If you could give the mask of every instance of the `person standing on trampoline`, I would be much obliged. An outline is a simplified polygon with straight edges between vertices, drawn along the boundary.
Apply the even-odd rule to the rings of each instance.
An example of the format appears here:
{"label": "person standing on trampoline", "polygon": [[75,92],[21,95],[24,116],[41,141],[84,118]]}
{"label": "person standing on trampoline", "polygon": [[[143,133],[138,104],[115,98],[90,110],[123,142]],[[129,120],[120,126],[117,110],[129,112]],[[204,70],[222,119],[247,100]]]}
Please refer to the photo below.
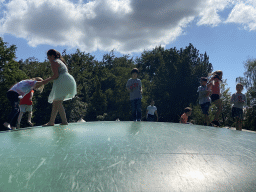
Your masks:
{"label": "person standing on trampoline", "polygon": [[232,110],[232,117],[235,118],[236,122],[236,130],[238,130],[242,131],[242,127],[243,113],[243,106],[246,105],[247,101],[246,95],[242,94],[243,86],[241,83],[238,83],[236,86],[237,93],[236,91],[236,93],[232,95],[231,99],[231,103],[233,103]]}
{"label": "person standing on trampoline", "polygon": [[180,123],[186,124],[190,124],[186,121],[188,121],[188,117],[192,114],[192,108],[188,107],[187,106],[184,110],[184,112],[181,117],[180,119]]}
{"label": "person standing on trampoline", "polygon": [[68,70],[65,64],[65,60],[64,59],[59,52],[53,49],[49,49],[47,53],[48,60],[49,60],[51,64],[51,68],[53,73],[52,77],[49,78],[43,81],[45,85],[46,84],[53,80],[53,84],[52,89],[48,98],[48,102],[53,104],[52,105],[52,109],[51,116],[49,122],[43,125],[44,126],[54,126],[56,117],[58,112],[59,112],[62,121],[61,125],[66,125],[68,124],[64,107],[63,106],[63,101],[68,100],[74,98],[77,92],[76,85],[76,83],[73,77],[68,72]]}
{"label": "person standing on trampoline", "polygon": [[213,121],[211,122],[213,125],[220,126],[219,121],[219,115],[221,114],[222,110],[222,100],[220,98],[220,83],[222,82],[222,78],[223,72],[219,70],[213,73],[213,77],[210,79],[207,87],[210,88],[212,92],[211,97],[211,101],[215,104],[217,108],[217,112],[216,113]]}
{"label": "person standing on trampoline", "polygon": [[138,79],[139,70],[136,68],[134,68],[131,72],[131,74],[132,78],[131,78],[127,81],[126,88],[130,93],[130,98],[132,110],[132,115],[133,121],[141,121],[141,108],[142,90],[142,84],[140,79]]}
{"label": "person standing on trampoline", "polygon": [[34,90],[32,90],[28,93],[21,99],[19,105],[20,103],[20,112],[18,118],[17,128],[20,128],[20,124],[22,117],[25,112],[28,112],[28,121],[27,121],[30,126],[32,127],[33,125],[32,121],[31,123],[32,113],[32,99],[34,92]]}
{"label": "person standing on trampoline", "polygon": [[42,92],[44,87],[43,83],[43,79],[39,77],[38,77],[31,79],[23,80],[17,83],[10,88],[7,93],[7,97],[11,104],[12,108],[12,110],[9,116],[7,121],[3,124],[6,128],[10,130],[14,130],[16,129],[17,119],[19,115],[20,109],[19,102],[19,98],[21,98],[23,97],[33,89],[38,90],[41,92]]}
{"label": "person standing on trampoline", "polygon": [[203,115],[204,115],[204,125],[207,126],[208,126],[210,122],[209,117],[209,113],[208,113],[210,105],[210,101],[211,101],[209,96],[210,92],[210,91],[207,87],[207,78],[205,77],[201,77],[201,86],[198,87],[199,97],[199,103],[201,107]]}
{"label": "person standing on trampoline", "polygon": [[147,121],[154,121],[154,114],[156,114],[157,118],[157,123],[158,121],[158,117],[157,108],[158,107],[154,106],[154,101],[152,98],[151,105],[148,106],[146,112]]}

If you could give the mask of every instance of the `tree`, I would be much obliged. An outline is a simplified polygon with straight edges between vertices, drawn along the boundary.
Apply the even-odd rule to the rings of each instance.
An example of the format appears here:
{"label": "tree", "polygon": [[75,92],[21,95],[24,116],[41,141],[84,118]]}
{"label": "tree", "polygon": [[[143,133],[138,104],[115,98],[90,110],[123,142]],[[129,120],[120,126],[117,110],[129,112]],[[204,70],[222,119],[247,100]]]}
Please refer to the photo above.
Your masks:
{"label": "tree", "polygon": [[[1,37],[0,39],[0,107],[1,111],[0,116],[0,120],[1,126],[3,123],[7,118],[11,109],[11,107],[8,100],[6,96],[7,91],[11,88],[11,86],[20,81],[27,78],[26,74],[22,71],[19,68],[19,63],[14,60],[15,58],[16,45],[7,46],[9,45],[3,41]],[[1,129],[3,129],[3,127],[0,128]]]}

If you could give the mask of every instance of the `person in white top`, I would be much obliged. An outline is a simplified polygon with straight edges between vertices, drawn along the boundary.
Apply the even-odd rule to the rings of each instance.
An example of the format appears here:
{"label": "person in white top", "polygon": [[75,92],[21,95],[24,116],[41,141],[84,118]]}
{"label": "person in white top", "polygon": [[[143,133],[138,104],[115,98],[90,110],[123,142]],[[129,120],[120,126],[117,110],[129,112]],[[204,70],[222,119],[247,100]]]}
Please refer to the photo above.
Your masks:
{"label": "person in white top", "polygon": [[17,119],[19,115],[20,110],[19,103],[19,98],[21,98],[23,97],[33,89],[38,90],[41,92],[42,92],[44,87],[43,83],[43,79],[39,77],[36,77],[36,78],[24,80],[17,83],[10,88],[7,93],[7,97],[11,104],[12,108],[12,110],[6,122],[3,124],[5,128],[6,128],[9,130],[14,130],[16,129]]}
{"label": "person in white top", "polygon": [[151,103],[152,104],[148,106],[146,112],[147,121],[154,121],[154,115],[156,115],[157,119],[158,122],[158,117],[157,108],[158,107],[154,106],[154,100],[152,100]]}

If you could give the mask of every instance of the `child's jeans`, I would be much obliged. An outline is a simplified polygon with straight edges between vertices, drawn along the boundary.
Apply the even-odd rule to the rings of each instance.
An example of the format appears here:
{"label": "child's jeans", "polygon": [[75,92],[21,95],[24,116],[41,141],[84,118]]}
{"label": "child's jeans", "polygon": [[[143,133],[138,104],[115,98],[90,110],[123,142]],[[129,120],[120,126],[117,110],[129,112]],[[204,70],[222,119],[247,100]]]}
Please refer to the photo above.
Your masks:
{"label": "child's jeans", "polygon": [[132,111],[132,115],[133,121],[137,121],[135,120],[140,121],[141,119],[141,98],[137,99],[131,100]]}
{"label": "child's jeans", "polygon": [[154,121],[154,115],[152,115],[148,114],[147,122],[148,121]]}
{"label": "child's jeans", "polygon": [[11,104],[12,108],[12,110],[9,116],[7,121],[12,127],[16,127],[17,121],[19,114],[20,110],[19,103],[19,97],[18,99],[19,94],[13,91],[8,91],[7,93],[7,97]]}

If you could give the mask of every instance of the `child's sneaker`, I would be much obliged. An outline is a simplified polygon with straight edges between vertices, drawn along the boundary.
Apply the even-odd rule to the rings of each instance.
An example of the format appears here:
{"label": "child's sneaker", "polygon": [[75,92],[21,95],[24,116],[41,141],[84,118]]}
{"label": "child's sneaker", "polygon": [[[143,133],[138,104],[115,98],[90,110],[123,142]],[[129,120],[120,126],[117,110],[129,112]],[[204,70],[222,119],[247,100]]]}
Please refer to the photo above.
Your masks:
{"label": "child's sneaker", "polygon": [[220,126],[219,122],[215,120],[211,122],[213,124],[217,126]]}

